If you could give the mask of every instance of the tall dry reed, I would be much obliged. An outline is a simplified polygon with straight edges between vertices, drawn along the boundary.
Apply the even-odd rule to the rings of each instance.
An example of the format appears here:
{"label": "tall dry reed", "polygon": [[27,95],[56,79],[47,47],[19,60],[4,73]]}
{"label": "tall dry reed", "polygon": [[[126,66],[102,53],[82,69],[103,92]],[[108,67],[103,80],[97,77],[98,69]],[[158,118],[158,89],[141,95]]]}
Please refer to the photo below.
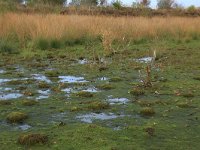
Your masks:
{"label": "tall dry reed", "polygon": [[38,38],[46,38],[50,39],[53,38],[60,39],[64,38],[73,39],[79,38],[86,35],[91,36],[96,36],[100,35],[104,38],[115,39],[123,39],[125,38],[131,40],[131,39],[148,38],[160,38],[168,36],[184,38],[185,37],[190,37],[196,34],[200,34],[200,18],[168,17],[155,17],[151,18],[139,17],[119,17],[93,16],[64,15],[46,14],[48,15],[33,14],[31,15],[23,14],[8,13],[0,16],[0,38],[8,37],[11,35],[15,35],[21,42],[27,39],[34,40]]}

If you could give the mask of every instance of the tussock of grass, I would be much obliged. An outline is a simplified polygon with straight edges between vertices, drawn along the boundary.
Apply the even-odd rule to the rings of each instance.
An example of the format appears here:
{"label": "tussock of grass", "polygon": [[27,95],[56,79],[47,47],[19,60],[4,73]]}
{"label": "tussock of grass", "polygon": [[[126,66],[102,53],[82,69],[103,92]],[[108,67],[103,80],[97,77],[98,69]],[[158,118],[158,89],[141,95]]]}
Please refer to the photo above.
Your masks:
{"label": "tussock of grass", "polygon": [[190,108],[191,107],[189,103],[187,102],[178,102],[177,105],[178,107],[183,108]]}
{"label": "tussock of grass", "polygon": [[1,106],[7,105],[11,105],[12,103],[10,101],[4,100],[0,100],[0,106],[3,105]]}
{"label": "tussock of grass", "polygon": [[24,83],[24,81],[22,80],[12,80],[6,83],[9,85],[19,85]]}
{"label": "tussock of grass", "polygon": [[141,115],[146,116],[153,116],[155,113],[154,109],[150,107],[144,107],[146,108],[142,108],[142,110],[140,112]]}
{"label": "tussock of grass", "polygon": [[122,78],[118,77],[114,77],[109,80],[111,82],[118,82],[122,81]]}
{"label": "tussock of grass", "polygon": [[44,50],[48,50],[50,48],[49,41],[45,40],[47,39],[40,38],[36,40],[35,43],[37,49]]}
{"label": "tussock of grass", "polygon": [[22,105],[27,106],[32,106],[38,104],[38,101],[32,100],[23,100],[22,103]]}
{"label": "tussock of grass", "polygon": [[58,77],[59,76],[59,72],[55,70],[49,70],[45,72],[45,75],[48,77]]}
{"label": "tussock of grass", "polygon": [[89,97],[87,98],[92,97],[94,96],[94,94],[86,91],[85,91],[79,91],[81,92],[77,92],[76,95],[76,96],[81,97]]}
{"label": "tussock of grass", "polygon": [[145,93],[145,91],[141,88],[136,88],[138,87],[134,88],[130,91],[130,95],[131,94],[135,96],[138,96],[146,94]]}
{"label": "tussock of grass", "polygon": [[8,54],[17,53],[18,51],[18,45],[16,43],[6,40],[4,40],[0,39],[0,53],[4,53]]}
{"label": "tussock of grass", "polygon": [[200,77],[195,77],[192,79],[199,81],[200,81]]}
{"label": "tussock of grass", "polygon": [[182,97],[190,98],[194,97],[194,94],[190,92],[187,92],[180,95],[184,96]]}
{"label": "tussock of grass", "polygon": [[89,110],[101,110],[110,108],[110,105],[108,103],[95,101],[93,102],[91,102],[88,107]]}
{"label": "tussock of grass", "polygon": [[28,134],[26,135],[21,135],[18,139],[18,143],[22,145],[31,145],[40,144],[44,144],[48,142],[48,136],[41,134]]}
{"label": "tussock of grass", "polygon": [[62,44],[61,40],[56,39],[52,39],[50,42],[50,47],[53,49],[58,49],[62,48],[63,45]]}
{"label": "tussock of grass", "polygon": [[82,109],[78,107],[75,106],[69,109],[71,110],[69,111],[74,112],[81,111]]}
{"label": "tussock of grass", "polygon": [[167,103],[165,102],[160,101],[162,100],[137,100],[139,101],[135,101],[141,106],[144,107],[148,107],[158,104],[167,105]]}
{"label": "tussock of grass", "polygon": [[27,90],[22,93],[26,96],[33,96],[37,93],[32,92],[34,91]]}
{"label": "tussock of grass", "polygon": [[24,121],[24,120],[28,118],[28,115],[26,113],[20,112],[12,112],[9,114],[8,115],[6,118],[7,122],[12,123],[20,123]]}
{"label": "tussock of grass", "polygon": [[116,88],[114,86],[108,83],[107,84],[103,84],[98,86],[99,89],[106,90],[110,90]]}
{"label": "tussock of grass", "polygon": [[50,88],[50,85],[47,83],[43,81],[41,82],[39,82],[38,86],[39,88],[44,89]]}

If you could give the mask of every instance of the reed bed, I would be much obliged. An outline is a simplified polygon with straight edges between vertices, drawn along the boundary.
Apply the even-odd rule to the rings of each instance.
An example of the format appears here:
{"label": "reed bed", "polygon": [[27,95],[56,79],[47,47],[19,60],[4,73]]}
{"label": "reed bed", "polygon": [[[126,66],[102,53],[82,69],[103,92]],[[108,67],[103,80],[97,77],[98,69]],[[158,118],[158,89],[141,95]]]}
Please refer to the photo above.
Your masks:
{"label": "reed bed", "polygon": [[188,38],[200,35],[200,18],[174,17],[154,17],[150,18],[144,17],[119,17],[97,16],[91,16],[69,15],[48,14],[44,15],[40,14],[26,14],[8,13],[0,15],[0,38],[5,38],[16,37],[19,41],[23,42],[27,40],[35,40],[39,38],[50,39],[78,39],[84,36],[96,37],[100,36],[106,39],[113,40],[120,40],[125,39],[132,40],[144,38],[150,38],[150,39],[170,37],[173,38]]}

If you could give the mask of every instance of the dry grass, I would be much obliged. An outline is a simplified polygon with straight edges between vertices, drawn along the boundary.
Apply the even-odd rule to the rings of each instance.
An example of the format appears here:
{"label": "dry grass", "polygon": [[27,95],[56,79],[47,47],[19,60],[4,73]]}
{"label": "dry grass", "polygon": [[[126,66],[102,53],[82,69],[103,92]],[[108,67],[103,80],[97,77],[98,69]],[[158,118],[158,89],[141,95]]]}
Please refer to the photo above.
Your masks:
{"label": "dry grass", "polygon": [[185,38],[193,36],[200,33],[200,18],[172,17],[164,17],[166,18],[158,17],[149,18],[141,17],[119,17],[93,16],[85,16],[71,15],[67,16],[52,14],[45,15],[37,14],[29,15],[25,14],[8,13],[6,14],[0,15],[0,37],[3,38],[8,37],[15,34],[20,41],[24,41],[28,39],[33,40],[40,38],[55,39],[60,39],[64,38],[69,39],[75,39],[80,38],[86,35],[89,36],[101,36],[105,43],[103,44],[107,45],[106,41],[115,39],[122,40],[128,40],[144,38],[157,38],[170,37]]}

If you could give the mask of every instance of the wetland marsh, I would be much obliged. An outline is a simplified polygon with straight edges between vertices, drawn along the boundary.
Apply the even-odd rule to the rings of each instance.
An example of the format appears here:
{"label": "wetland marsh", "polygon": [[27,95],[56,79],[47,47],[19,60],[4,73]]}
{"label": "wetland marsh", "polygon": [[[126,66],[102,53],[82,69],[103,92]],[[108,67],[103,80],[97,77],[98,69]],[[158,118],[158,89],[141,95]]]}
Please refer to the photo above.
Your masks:
{"label": "wetland marsh", "polygon": [[[0,149],[5,150],[29,149],[36,150],[78,150],[147,150],[167,149],[195,150],[199,149],[200,127],[200,60],[200,35],[197,29],[200,23],[197,18],[128,18],[85,16],[38,15],[30,15],[9,13],[0,16],[1,29],[0,34],[0,135]],[[102,22],[101,26],[94,26]],[[171,24],[165,23],[171,20]]]}

